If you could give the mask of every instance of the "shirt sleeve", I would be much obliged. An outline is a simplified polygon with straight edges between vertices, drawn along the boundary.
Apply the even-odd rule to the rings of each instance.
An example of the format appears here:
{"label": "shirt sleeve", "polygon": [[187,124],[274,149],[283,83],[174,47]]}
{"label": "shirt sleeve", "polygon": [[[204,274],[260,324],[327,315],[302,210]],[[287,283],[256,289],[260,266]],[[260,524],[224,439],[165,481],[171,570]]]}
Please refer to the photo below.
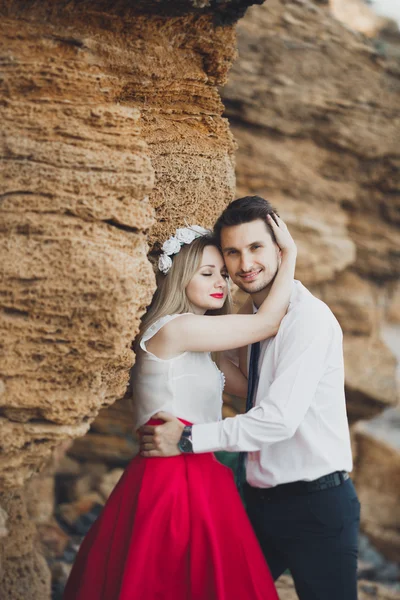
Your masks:
{"label": "shirt sleeve", "polygon": [[[327,307],[323,305],[316,310],[306,309],[298,312],[295,319],[282,325],[276,337],[273,360],[275,365],[274,378],[265,396],[261,398],[258,405],[245,414],[214,423],[194,425],[192,429],[193,448],[195,453],[210,452],[222,450],[229,451],[258,451],[266,444],[272,444],[292,437],[303,419],[312,401],[319,383],[327,367],[327,358],[333,341],[335,320]],[[260,379],[264,375],[261,364]]]}

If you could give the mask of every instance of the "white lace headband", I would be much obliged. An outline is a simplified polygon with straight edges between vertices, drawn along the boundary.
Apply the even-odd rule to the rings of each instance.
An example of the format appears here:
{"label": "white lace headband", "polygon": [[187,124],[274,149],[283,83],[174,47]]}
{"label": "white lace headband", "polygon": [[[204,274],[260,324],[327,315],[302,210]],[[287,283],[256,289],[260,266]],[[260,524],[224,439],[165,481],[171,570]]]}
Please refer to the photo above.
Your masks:
{"label": "white lace headband", "polygon": [[211,233],[210,231],[200,226],[194,225],[183,228],[176,229],[175,235],[171,236],[168,240],[166,240],[162,246],[162,253],[159,258],[158,263],[158,268],[163,274],[167,274],[172,265],[172,259],[170,257],[178,253],[183,245],[192,243],[194,239],[198,238]]}

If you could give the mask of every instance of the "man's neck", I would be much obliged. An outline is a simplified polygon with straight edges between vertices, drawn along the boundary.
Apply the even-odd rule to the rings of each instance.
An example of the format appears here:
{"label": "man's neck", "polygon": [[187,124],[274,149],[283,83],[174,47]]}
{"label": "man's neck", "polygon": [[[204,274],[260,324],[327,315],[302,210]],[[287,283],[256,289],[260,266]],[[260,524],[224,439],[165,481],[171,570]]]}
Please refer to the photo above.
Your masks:
{"label": "man's neck", "polygon": [[267,287],[253,294],[251,294],[251,296],[253,303],[257,308],[258,309],[261,305],[263,301],[267,298],[271,290],[272,285],[272,281]]}

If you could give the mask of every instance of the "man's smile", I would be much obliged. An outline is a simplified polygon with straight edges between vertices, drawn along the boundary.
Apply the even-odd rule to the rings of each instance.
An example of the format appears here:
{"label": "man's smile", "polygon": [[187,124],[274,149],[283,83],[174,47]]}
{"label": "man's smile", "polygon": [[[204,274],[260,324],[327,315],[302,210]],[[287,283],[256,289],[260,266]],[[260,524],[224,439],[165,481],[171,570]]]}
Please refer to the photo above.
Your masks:
{"label": "man's smile", "polygon": [[248,282],[252,281],[261,273],[262,269],[257,269],[259,270],[254,270],[250,272],[244,273],[238,275],[243,281]]}

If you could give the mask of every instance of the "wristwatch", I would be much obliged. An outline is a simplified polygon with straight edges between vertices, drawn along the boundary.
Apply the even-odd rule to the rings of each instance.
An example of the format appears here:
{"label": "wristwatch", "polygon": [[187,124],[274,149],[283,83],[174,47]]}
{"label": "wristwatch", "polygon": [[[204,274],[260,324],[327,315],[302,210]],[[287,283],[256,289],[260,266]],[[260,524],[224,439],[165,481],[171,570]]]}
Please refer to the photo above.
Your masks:
{"label": "wristwatch", "polygon": [[192,426],[185,426],[182,432],[181,437],[178,443],[178,447],[181,452],[184,453],[193,453],[192,438]]}

